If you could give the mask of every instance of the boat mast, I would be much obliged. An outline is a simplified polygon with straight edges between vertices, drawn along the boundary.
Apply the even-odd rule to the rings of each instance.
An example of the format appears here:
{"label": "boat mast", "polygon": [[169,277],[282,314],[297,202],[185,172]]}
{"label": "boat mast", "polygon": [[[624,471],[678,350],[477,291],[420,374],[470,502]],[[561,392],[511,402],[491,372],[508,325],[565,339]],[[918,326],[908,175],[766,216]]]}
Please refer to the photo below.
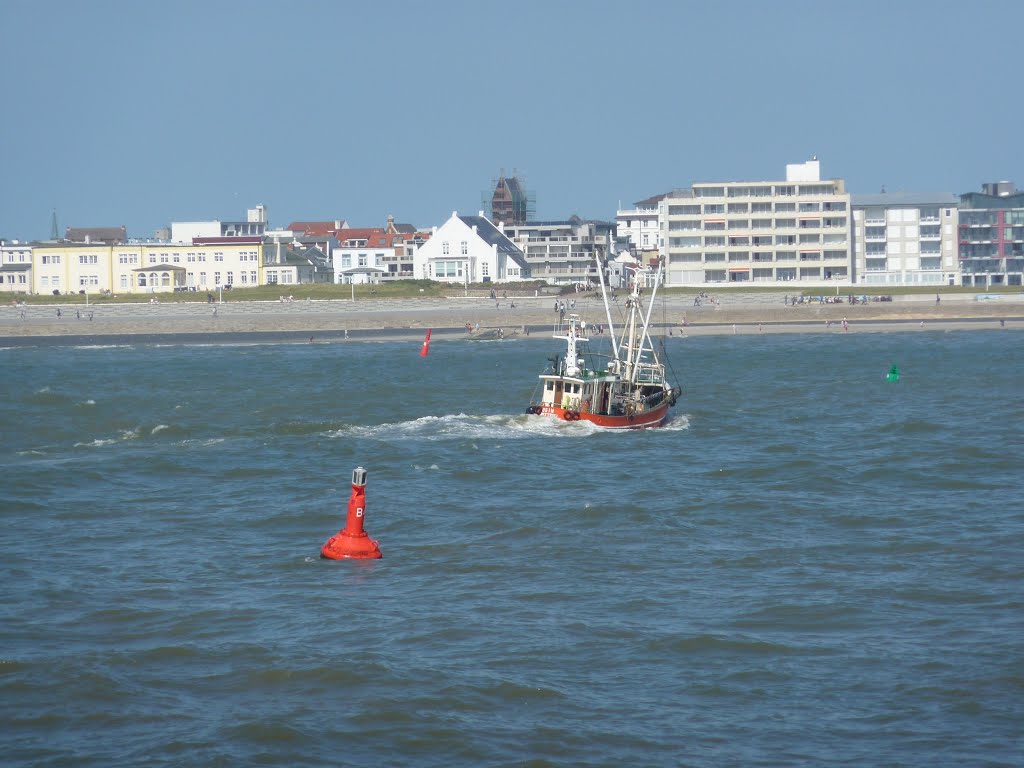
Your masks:
{"label": "boat mast", "polygon": [[617,360],[619,356],[615,334],[610,312],[610,308],[603,278],[604,275],[603,266],[600,261],[599,254],[595,251],[595,257],[603,301],[605,309],[609,333],[612,345],[613,357]]}
{"label": "boat mast", "polygon": [[636,328],[636,321],[639,304],[639,291],[638,270],[634,268],[631,282],[630,293],[627,304],[629,310],[627,323],[622,341],[626,347],[625,360],[626,369],[623,373],[625,379],[631,382],[635,381],[635,374],[640,358],[641,345],[637,345]]}
{"label": "boat mast", "polygon": [[[641,337],[641,341],[640,348],[643,349],[644,339],[650,344],[650,349],[653,363],[658,365],[658,357],[648,331],[650,318],[653,309],[658,286],[660,284],[663,266],[663,262],[659,260],[658,268],[655,281],[646,315],[643,321],[643,333]],[[635,383],[638,368],[634,370],[631,380]],[[638,363],[640,353],[638,351]]]}

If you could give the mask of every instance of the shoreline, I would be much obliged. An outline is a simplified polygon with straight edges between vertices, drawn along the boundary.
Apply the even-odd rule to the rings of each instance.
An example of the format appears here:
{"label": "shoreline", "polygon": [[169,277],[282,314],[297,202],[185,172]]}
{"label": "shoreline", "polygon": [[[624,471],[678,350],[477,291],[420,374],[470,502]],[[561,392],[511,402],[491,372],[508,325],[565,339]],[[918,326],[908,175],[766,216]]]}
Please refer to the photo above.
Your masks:
{"label": "shoreline", "polygon": [[[235,302],[212,306],[205,304],[127,304],[63,308],[59,319],[54,305],[35,305],[26,308],[4,307],[0,310],[0,346],[64,343],[109,343],[115,339],[128,343],[156,343],[163,339],[193,344],[220,336],[253,341],[379,341],[419,339],[431,328],[433,340],[471,339],[479,333],[467,334],[467,323],[482,332],[503,329],[507,338],[550,337],[558,320],[548,297],[499,303],[487,299],[389,300],[359,302]],[[781,306],[775,301],[695,306],[686,298],[674,297],[656,303],[650,321],[655,336],[745,335],[763,333],[843,333],[926,330],[1024,329],[1024,302],[984,303],[951,300],[940,305],[917,301],[885,303]],[[607,320],[599,297],[581,296],[572,310],[590,323],[606,324]],[[841,327],[844,317],[848,322],[847,332]]]}

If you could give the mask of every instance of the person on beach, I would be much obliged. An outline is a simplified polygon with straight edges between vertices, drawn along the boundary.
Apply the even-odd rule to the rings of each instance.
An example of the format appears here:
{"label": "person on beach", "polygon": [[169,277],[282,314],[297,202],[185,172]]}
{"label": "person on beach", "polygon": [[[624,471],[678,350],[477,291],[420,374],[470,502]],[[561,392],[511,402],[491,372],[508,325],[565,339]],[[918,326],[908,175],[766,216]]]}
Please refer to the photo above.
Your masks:
{"label": "person on beach", "polygon": [[58,319],[60,319],[62,315],[62,312],[60,308],[59,307],[56,311],[56,315]]}

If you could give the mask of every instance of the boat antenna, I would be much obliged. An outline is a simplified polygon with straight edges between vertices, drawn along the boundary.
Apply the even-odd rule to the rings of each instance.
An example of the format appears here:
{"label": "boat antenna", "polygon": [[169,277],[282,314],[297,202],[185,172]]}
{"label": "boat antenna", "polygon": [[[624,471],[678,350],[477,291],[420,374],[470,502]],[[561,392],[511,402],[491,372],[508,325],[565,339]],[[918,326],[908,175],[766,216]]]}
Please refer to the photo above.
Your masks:
{"label": "boat antenna", "polygon": [[599,254],[595,251],[595,257],[603,301],[605,309],[609,332],[612,345],[613,358],[617,360],[619,357],[618,350],[614,328],[611,317],[610,306],[607,297],[604,280],[604,268],[600,261]]}

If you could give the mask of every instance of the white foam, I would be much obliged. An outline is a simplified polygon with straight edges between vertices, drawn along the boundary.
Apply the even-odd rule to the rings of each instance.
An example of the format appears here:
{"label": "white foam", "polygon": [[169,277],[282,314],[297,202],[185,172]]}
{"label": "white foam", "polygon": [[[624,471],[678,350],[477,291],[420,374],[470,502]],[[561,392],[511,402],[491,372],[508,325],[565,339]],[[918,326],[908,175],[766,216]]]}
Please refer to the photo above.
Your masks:
{"label": "white foam", "polygon": [[[631,432],[631,430],[606,430],[585,420],[567,422],[552,416],[538,416],[523,414],[512,414],[470,415],[461,413],[442,416],[428,416],[412,420],[374,425],[358,425],[326,433],[329,438],[346,438],[355,437],[374,440],[419,439],[426,441],[460,440],[468,438],[478,440],[511,439],[527,439],[539,436],[547,437],[576,438],[600,433],[614,434]],[[688,428],[689,422],[685,416],[678,416],[669,420],[662,429],[672,431]]]}

